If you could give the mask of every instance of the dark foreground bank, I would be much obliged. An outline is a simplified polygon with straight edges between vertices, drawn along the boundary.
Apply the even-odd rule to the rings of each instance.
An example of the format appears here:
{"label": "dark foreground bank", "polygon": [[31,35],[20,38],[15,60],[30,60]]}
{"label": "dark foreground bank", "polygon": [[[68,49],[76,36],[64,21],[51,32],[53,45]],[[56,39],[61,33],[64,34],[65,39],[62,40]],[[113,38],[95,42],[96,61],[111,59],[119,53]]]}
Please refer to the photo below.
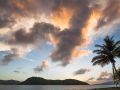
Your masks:
{"label": "dark foreground bank", "polygon": [[105,88],[95,89],[91,89],[94,90],[120,90],[120,87],[112,87],[110,88]]}
{"label": "dark foreground bank", "polygon": [[[112,86],[110,85],[111,86],[106,85],[102,86],[104,85],[0,85],[0,90],[120,90],[120,88],[111,88],[109,87],[114,87],[116,86]],[[104,89],[98,89],[100,88],[106,88]],[[108,88],[110,89],[107,89]]]}

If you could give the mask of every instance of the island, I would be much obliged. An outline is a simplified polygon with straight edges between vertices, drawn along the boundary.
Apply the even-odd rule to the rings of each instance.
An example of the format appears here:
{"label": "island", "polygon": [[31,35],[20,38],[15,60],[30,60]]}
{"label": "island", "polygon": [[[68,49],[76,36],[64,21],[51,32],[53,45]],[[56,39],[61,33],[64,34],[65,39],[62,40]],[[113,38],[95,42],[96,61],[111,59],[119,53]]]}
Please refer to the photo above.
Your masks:
{"label": "island", "polygon": [[24,81],[18,84],[21,85],[90,85],[88,83],[81,81],[73,79],[57,80],[50,80],[38,77],[31,77],[29,78]]}

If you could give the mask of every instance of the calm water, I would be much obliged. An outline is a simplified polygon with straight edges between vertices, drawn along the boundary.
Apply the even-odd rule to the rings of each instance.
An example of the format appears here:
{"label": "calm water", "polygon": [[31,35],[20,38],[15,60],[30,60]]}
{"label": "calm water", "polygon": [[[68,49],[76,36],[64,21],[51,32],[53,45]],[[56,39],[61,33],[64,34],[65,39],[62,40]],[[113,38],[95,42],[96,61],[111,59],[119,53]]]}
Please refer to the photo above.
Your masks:
{"label": "calm water", "polygon": [[115,85],[44,85],[46,86],[42,85],[0,85],[0,90],[88,90],[96,88],[104,88],[111,87],[115,87]]}

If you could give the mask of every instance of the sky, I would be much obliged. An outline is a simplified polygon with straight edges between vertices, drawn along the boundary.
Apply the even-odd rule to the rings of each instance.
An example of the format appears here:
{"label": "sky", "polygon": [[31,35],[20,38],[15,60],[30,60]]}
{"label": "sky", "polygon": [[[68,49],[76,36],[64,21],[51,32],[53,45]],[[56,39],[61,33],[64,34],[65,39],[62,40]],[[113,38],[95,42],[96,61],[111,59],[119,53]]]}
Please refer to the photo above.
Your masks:
{"label": "sky", "polygon": [[[0,59],[0,79],[5,80],[13,79],[16,80],[23,81],[28,78],[33,76],[42,77],[48,79],[75,79],[87,82],[92,84],[99,83],[112,80],[112,68],[111,64],[107,65],[103,68],[97,65],[93,66],[91,62],[92,58],[96,55],[92,51],[96,49],[94,44],[103,44],[103,39],[107,36],[114,36],[115,41],[120,40],[120,0],[0,0]],[[120,65],[120,60],[116,58],[116,67],[118,68]]]}

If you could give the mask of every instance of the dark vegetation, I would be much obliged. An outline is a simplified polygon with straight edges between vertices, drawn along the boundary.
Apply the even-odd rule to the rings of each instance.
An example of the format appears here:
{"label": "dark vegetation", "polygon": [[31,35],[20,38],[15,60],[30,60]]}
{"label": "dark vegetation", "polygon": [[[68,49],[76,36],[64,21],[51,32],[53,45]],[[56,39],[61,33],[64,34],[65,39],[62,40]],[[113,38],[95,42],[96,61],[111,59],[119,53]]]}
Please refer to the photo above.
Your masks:
{"label": "dark vegetation", "polygon": [[72,79],[60,80],[48,80],[43,78],[37,77],[32,77],[30,78],[29,78],[26,80],[20,83],[20,85],[89,85],[89,84],[84,82]]}
{"label": "dark vegetation", "polygon": [[43,78],[37,77],[31,77],[22,82],[14,80],[0,80],[0,85],[90,85],[88,83],[80,81],[73,79],[59,80],[48,80]]}
{"label": "dark vegetation", "polygon": [[21,81],[11,80],[0,80],[0,85],[13,85],[21,83],[19,82]]}

